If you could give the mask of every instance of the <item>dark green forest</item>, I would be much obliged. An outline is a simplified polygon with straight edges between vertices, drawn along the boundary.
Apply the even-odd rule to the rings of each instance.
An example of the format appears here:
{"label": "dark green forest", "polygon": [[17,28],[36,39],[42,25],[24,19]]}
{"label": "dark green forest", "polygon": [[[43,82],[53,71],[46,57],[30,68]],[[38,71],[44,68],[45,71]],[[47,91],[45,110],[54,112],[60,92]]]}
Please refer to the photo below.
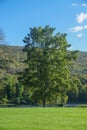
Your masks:
{"label": "dark green forest", "polygon": [[[4,45],[0,45],[0,104],[22,104],[39,105],[43,104],[44,107],[47,104],[57,104],[59,105],[67,103],[87,103],[87,52],[73,51],[67,50],[67,47],[71,46],[67,43],[66,38],[66,34],[61,34],[59,33],[54,36],[52,36],[52,34],[55,29],[48,26],[44,27],[46,28],[31,28],[30,30],[30,34],[26,35],[24,39],[25,47],[15,46]],[[52,44],[56,41],[56,44]]]}

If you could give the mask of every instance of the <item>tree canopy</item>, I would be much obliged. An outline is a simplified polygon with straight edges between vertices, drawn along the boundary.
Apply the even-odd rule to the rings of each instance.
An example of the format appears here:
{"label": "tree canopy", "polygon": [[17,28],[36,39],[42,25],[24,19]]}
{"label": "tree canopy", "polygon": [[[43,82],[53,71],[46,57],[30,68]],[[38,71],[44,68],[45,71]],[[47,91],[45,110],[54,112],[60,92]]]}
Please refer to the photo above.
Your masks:
{"label": "tree canopy", "polygon": [[50,101],[51,102],[55,101],[56,103],[63,104],[67,101],[68,97],[67,96],[67,91],[70,89],[71,85],[71,78],[70,67],[72,63],[73,59],[74,61],[76,57],[76,52],[72,51],[68,51],[68,48],[72,45],[68,44],[66,37],[68,35],[64,34],[58,33],[55,34],[55,28],[51,27],[48,25],[44,27],[38,27],[30,28],[30,32],[29,33],[23,40],[25,44],[24,52],[28,53],[27,54],[27,59],[25,62],[27,66],[24,73],[23,74],[23,81],[24,85],[28,87],[30,92],[30,98],[34,99],[32,100],[37,100],[38,103],[42,103],[44,108],[45,104]]}

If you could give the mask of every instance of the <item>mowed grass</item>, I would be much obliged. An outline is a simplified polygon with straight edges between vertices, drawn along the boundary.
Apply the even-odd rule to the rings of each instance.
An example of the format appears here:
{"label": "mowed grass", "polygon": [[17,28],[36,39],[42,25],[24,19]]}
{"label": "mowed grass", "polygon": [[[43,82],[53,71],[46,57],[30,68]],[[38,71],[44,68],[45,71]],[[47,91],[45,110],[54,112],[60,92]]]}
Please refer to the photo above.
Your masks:
{"label": "mowed grass", "polygon": [[0,130],[87,130],[87,108],[0,108]]}

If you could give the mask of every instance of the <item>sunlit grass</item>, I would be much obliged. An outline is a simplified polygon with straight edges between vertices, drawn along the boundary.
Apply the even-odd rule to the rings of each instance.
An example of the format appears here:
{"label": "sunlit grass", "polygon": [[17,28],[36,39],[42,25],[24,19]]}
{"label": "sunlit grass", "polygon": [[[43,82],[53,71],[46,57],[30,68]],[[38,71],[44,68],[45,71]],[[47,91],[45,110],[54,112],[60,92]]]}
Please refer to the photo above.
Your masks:
{"label": "sunlit grass", "polygon": [[87,130],[87,108],[0,108],[0,130]]}

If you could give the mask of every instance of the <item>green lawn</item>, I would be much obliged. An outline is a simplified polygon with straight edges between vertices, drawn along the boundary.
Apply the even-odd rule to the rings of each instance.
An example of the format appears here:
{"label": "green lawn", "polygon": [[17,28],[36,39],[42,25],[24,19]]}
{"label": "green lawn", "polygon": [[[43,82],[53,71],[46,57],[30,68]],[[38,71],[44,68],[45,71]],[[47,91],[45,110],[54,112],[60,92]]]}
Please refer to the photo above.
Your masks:
{"label": "green lawn", "polygon": [[0,108],[0,130],[87,130],[87,108]]}

